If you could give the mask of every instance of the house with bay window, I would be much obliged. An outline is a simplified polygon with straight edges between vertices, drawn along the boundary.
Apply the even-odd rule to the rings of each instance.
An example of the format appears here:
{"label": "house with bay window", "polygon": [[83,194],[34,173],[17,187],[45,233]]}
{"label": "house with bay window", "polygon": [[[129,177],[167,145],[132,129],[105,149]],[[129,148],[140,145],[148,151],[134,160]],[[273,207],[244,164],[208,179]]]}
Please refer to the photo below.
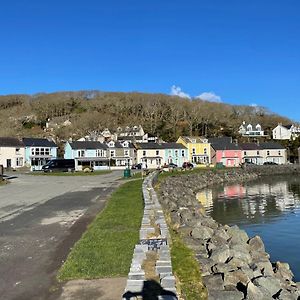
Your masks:
{"label": "house with bay window", "polygon": [[108,157],[110,161],[110,167],[114,169],[123,169],[131,166],[136,163],[135,150],[133,144],[128,141],[124,141],[120,142],[111,140],[105,144],[107,145]]}
{"label": "house with bay window", "polygon": [[136,145],[135,143],[136,149],[136,155],[137,163],[142,163],[142,164],[147,166],[147,168],[152,169],[156,169],[162,167],[165,163],[165,150],[160,143],[137,143]]}
{"label": "house with bay window", "polygon": [[210,164],[211,162],[211,149],[210,144],[207,139],[203,137],[191,136],[180,136],[177,141],[177,143],[179,143],[186,147],[188,150],[188,160],[193,163],[201,165],[202,164]]}
{"label": "house with bay window", "polygon": [[161,145],[164,150],[164,163],[168,164],[173,163],[177,165],[180,167],[182,166],[184,162],[188,162],[188,149],[183,145],[179,143],[162,143]]}
{"label": "house with bay window", "polygon": [[229,167],[237,167],[241,164],[242,160],[242,151],[240,147],[235,143],[232,142],[232,138],[230,137],[222,137],[218,138],[209,138],[209,140],[211,144],[211,159],[213,164],[222,163],[224,166]]}
{"label": "house with bay window", "polygon": [[3,165],[4,168],[10,168],[14,169],[19,168],[24,166],[25,156],[25,147],[23,143],[23,142],[16,138],[10,137],[0,137],[0,165]]}
{"label": "house with bay window", "polygon": [[287,162],[287,151],[285,147],[276,142],[271,141],[269,142],[261,143],[260,145],[262,149],[263,157],[263,161],[266,162],[273,162],[279,164],[286,164]]}
{"label": "house with bay window", "polygon": [[255,143],[244,143],[239,145],[242,151],[242,163],[253,163],[257,165],[262,165],[264,162],[263,149],[259,144]]}
{"label": "house with bay window", "polygon": [[41,138],[23,138],[23,143],[25,146],[25,164],[31,168],[31,171],[37,171],[42,169],[42,166],[52,159],[56,159],[57,157],[57,146],[54,142],[47,139]]}
{"label": "house with bay window", "polygon": [[85,169],[85,168],[89,168],[95,170],[102,170],[109,169],[109,161],[107,152],[108,150],[107,144],[96,141],[76,141],[72,142],[66,142],[65,147],[64,159],[75,159],[75,171],[81,171]]}

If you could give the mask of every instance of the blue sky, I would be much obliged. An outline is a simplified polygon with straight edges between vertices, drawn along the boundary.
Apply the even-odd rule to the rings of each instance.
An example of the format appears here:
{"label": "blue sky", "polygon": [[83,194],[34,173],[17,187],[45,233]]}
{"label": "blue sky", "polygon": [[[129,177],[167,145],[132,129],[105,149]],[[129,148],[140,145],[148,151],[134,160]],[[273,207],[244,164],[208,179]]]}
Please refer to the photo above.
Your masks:
{"label": "blue sky", "polygon": [[105,91],[132,91],[170,93],[173,85],[173,92],[187,94],[194,97],[202,94],[227,103],[236,104],[255,104],[266,107],[275,112],[300,122],[300,111],[297,106],[300,98],[300,1],[296,0],[235,0],[211,0],[204,1],[152,0],[70,1],[2,0],[0,8],[0,94],[49,92],[67,90],[95,89]]}

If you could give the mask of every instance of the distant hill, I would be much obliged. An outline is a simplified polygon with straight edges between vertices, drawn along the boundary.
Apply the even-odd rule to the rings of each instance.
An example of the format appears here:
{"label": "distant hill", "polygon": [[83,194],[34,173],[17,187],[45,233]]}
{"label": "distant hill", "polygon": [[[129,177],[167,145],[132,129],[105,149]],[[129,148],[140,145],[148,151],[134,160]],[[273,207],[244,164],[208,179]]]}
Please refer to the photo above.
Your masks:
{"label": "distant hill", "polygon": [[[278,123],[289,124],[291,120],[273,113],[262,107],[231,105],[224,103],[217,103],[200,100],[190,100],[162,94],[129,93],[90,91],[43,93],[32,95],[12,95],[0,96],[0,136],[15,136],[19,137],[30,136],[45,137],[52,136],[58,141],[64,140],[71,137],[78,138],[92,131],[102,130],[106,127],[113,130],[120,126],[142,125],[146,132],[155,134],[168,141],[176,140],[179,135],[197,135],[208,136],[229,135],[234,137],[238,136],[237,130],[243,121],[250,122],[254,124],[259,123],[267,133],[271,134],[271,129],[275,127]],[[53,124],[53,130],[44,130],[47,119]]]}

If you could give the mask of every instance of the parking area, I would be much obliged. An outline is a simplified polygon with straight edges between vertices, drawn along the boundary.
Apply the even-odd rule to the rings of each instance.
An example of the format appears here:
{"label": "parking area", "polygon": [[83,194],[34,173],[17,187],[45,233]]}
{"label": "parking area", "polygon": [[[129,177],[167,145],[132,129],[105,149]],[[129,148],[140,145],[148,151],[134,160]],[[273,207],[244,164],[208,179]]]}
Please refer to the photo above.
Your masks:
{"label": "parking area", "polygon": [[108,197],[115,188],[122,182],[118,179],[122,176],[122,172],[116,171],[108,174],[97,176],[43,176],[19,175],[8,184],[0,187],[0,268],[1,272],[0,289],[0,294],[3,299],[56,299],[60,293],[60,289],[55,279],[56,273],[68,254],[71,247],[80,237],[96,214],[103,208]]}

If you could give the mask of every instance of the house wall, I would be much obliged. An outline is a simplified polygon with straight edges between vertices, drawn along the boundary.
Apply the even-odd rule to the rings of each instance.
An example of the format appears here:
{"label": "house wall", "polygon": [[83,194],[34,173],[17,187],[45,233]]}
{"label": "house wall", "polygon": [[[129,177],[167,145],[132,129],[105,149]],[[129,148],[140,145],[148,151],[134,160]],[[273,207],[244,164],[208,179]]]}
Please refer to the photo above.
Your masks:
{"label": "house wall", "polygon": [[74,154],[72,149],[68,141],[65,145],[64,150],[64,158],[67,159],[72,159],[74,158]]}
{"label": "house wall", "polygon": [[216,153],[216,162],[220,162],[227,167],[236,167],[240,165],[242,161],[242,155],[241,150],[217,150]]}
{"label": "house wall", "polygon": [[291,131],[287,129],[287,128],[280,125],[279,125],[272,130],[273,139],[278,140],[289,140],[291,137]]}
{"label": "house wall", "polygon": [[[254,163],[258,165],[262,165],[264,161],[263,156],[263,150],[242,150],[242,162],[244,162],[249,161]],[[245,154],[246,152],[246,156]]]}
{"label": "house wall", "polygon": [[164,163],[165,161],[168,165],[171,161],[172,162],[176,164],[180,167],[181,167],[183,163],[188,161],[188,151],[187,149],[183,149],[177,148],[179,149],[164,149]]}
{"label": "house wall", "polygon": [[[23,147],[0,147],[0,165],[3,165],[4,168],[7,168],[7,160],[10,159],[11,161],[11,168],[16,168],[23,167],[25,163],[25,148]],[[20,149],[17,154],[16,149]],[[19,165],[17,165],[17,160],[19,160]]]}
{"label": "house wall", "polygon": [[[147,162],[146,163],[149,169],[154,169],[158,168],[162,166],[166,163],[165,158],[164,149],[138,149],[137,152],[137,163]],[[146,151],[146,155],[144,157],[143,152],[144,151]],[[158,151],[158,155],[157,153],[156,151]]]}
{"label": "house wall", "polygon": [[[191,163],[192,161],[193,153],[193,149],[195,149],[195,155],[205,155],[208,157],[208,163],[211,163],[211,148],[210,143],[186,143],[180,136],[177,141],[177,143],[179,143],[187,147],[188,151],[188,159]],[[204,149],[206,149],[206,154],[205,154]]]}
{"label": "house wall", "polygon": [[[48,161],[52,159],[56,159],[57,157],[57,147],[50,147],[36,146],[34,147],[25,147],[25,163],[26,165],[31,167],[31,171],[37,171],[41,170],[43,165]],[[37,148],[48,148],[50,149],[49,154],[49,156],[43,156],[45,157],[38,156],[37,155],[36,160],[38,160],[38,165],[36,165],[32,166],[32,160],[35,156],[32,157],[31,152],[32,154],[32,149],[36,149]]]}
{"label": "house wall", "polygon": [[262,153],[263,153],[263,161],[266,162],[274,162],[278,164],[286,164],[287,162],[287,153],[286,149],[264,149]]}

